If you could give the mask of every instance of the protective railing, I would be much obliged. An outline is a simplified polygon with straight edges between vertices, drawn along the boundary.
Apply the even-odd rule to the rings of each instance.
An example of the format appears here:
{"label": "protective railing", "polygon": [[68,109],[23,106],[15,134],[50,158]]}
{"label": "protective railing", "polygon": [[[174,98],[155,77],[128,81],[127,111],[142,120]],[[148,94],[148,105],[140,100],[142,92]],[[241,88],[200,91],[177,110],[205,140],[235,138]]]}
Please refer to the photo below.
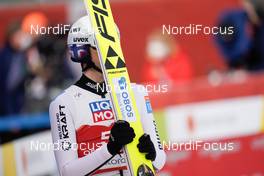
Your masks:
{"label": "protective railing", "polygon": [[14,115],[10,116],[0,117],[0,132],[9,132],[23,130],[32,130],[36,129],[49,128],[50,126],[49,118],[48,113],[37,113],[39,114],[18,115]]}

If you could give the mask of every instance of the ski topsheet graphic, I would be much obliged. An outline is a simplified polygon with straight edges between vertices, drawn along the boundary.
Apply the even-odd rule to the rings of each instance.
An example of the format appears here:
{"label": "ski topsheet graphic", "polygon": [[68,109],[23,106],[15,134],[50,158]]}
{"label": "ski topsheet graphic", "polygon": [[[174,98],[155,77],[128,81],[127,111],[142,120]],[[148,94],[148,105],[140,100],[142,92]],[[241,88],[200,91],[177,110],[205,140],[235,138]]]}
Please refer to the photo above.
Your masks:
{"label": "ski topsheet graphic", "polygon": [[133,142],[127,145],[125,152],[127,157],[130,172],[132,176],[150,176],[155,175],[153,167],[151,161],[145,159],[145,156],[139,152],[137,146],[139,137],[144,134],[139,114],[133,92],[131,88],[130,81],[121,47],[120,43],[119,38],[110,7],[109,0],[84,0],[87,11],[92,23],[97,44],[97,49],[99,56],[105,80],[111,89],[110,93],[114,108],[116,118],[122,120],[128,121],[133,128],[135,132],[136,136]]}

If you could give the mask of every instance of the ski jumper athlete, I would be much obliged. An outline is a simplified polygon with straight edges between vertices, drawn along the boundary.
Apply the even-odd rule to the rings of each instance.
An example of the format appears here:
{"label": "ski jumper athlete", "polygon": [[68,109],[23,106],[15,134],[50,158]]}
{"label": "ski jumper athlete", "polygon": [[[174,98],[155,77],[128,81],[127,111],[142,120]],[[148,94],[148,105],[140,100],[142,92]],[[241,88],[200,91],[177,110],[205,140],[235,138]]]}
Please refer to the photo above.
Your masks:
{"label": "ski jumper athlete", "polygon": [[[83,74],[77,82],[64,91],[51,102],[49,111],[53,143],[60,145],[59,149],[54,150],[57,164],[60,175],[65,176],[81,176],[86,175],[109,176],[129,176],[128,163],[122,149],[127,144],[134,140],[135,134],[133,129],[128,122],[121,120],[115,121],[113,110],[113,106],[106,88],[97,52],[95,39],[92,32],[92,28],[89,24],[90,20],[88,16],[84,16],[72,25],[71,29],[68,36],[68,45],[72,61],[80,63]],[[143,86],[133,84],[133,90],[141,118],[144,134],[139,139],[137,147],[139,151],[145,155],[146,159],[151,160],[154,167],[158,172],[165,165],[166,156],[161,144],[152,112],[151,107],[148,102],[148,95]],[[117,30],[119,36],[118,27]]]}

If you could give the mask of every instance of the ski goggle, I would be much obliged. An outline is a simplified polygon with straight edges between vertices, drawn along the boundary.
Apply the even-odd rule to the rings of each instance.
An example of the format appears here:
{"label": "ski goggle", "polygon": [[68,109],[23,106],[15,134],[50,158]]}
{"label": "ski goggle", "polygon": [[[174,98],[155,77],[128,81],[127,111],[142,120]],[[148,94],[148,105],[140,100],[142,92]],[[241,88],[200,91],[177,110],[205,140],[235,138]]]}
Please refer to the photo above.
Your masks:
{"label": "ski goggle", "polygon": [[[90,48],[91,46],[88,44],[83,44],[85,45],[79,44],[70,44],[72,45],[68,45],[70,56],[72,61],[75,62],[82,63],[87,61],[87,59],[90,59]],[[93,47],[92,48],[96,49],[97,48]]]}

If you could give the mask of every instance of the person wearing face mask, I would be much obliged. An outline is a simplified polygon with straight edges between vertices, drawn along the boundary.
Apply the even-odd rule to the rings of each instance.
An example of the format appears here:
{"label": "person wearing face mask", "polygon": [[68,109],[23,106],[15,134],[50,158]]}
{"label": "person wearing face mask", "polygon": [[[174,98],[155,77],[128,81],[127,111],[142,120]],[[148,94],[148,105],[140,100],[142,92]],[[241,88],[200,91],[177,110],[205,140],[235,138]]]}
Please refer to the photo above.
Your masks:
{"label": "person wearing face mask", "polygon": [[223,27],[234,27],[234,33],[230,34],[220,34],[215,37],[215,41],[217,45],[219,50],[224,57],[226,63],[231,70],[236,69],[241,69],[253,72],[263,71],[264,69],[264,12],[264,0],[242,0],[242,8],[227,10],[222,13],[218,22],[218,26]]}
{"label": "person wearing face mask", "polygon": [[27,38],[21,29],[21,22],[12,22],[8,27],[6,35],[6,41],[4,47],[0,51],[0,98],[1,96],[0,103],[0,116],[15,114],[20,112],[22,108],[24,103],[25,93],[25,89],[24,84],[26,79],[28,75],[27,70],[26,56],[24,52],[27,46],[25,46]]}
{"label": "person wearing face mask", "polygon": [[28,68],[31,73],[31,77],[26,86],[26,102],[24,108],[25,111],[30,113],[46,111],[48,109],[49,103],[54,92],[55,91],[63,89],[67,86],[69,81],[73,79],[72,69],[69,67],[69,63],[66,57],[67,46],[65,45],[65,41],[67,36],[62,33],[53,33],[52,30],[48,33],[40,32],[39,28],[46,29],[56,26],[56,22],[48,18],[46,14],[40,11],[32,11],[24,16],[22,23],[22,29],[25,33],[31,37],[31,43],[26,51]]}
{"label": "person wearing face mask", "polygon": [[164,35],[159,31],[155,31],[148,37],[146,51],[146,62],[143,67],[142,73],[143,77],[143,82],[159,83],[162,82],[183,83],[192,79],[193,72],[191,64],[187,55],[173,39],[169,36],[164,34]]}
{"label": "person wearing face mask", "polygon": [[43,70],[39,52],[36,46],[39,36],[31,34],[30,31],[31,25],[38,25],[44,27],[48,24],[48,20],[46,16],[39,12],[30,12],[24,16],[21,20],[11,23],[7,29],[5,45],[0,52],[0,67],[1,95],[2,93],[0,102],[1,106],[0,114],[5,115],[16,114],[26,110],[25,107],[27,100],[28,95],[26,93],[27,92],[26,88],[29,87],[25,85],[26,81],[28,83],[33,81],[31,79],[37,75]]}

